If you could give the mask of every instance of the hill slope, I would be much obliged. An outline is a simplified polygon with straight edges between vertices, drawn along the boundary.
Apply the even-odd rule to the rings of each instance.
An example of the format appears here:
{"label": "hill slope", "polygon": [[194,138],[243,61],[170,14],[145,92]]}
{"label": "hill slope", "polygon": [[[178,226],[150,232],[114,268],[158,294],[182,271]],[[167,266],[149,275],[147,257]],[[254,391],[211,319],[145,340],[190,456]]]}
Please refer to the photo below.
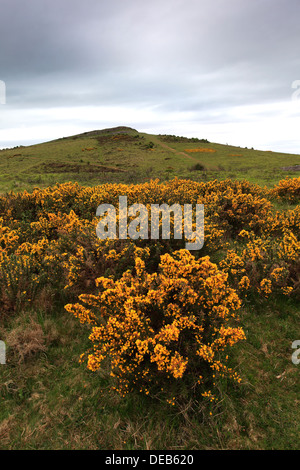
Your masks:
{"label": "hill slope", "polygon": [[36,186],[45,187],[58,182],[77,181],[85,185],[96,185],[105,182],[119,182],[130,183],[141,182],[155,178],[165,180],[175,176],[203,181],[214,179],[243,179],[263,185],[271,186],[287,176],[296,177],[300,168],[300,156],[296,155],[262,151],[213,143],[209,143],[206,139],[190,138],[167,135],[155,135],[143,133],[125,126],[96,130],[35,145],[2,150],[0,152],[0,192],[29,190]]}

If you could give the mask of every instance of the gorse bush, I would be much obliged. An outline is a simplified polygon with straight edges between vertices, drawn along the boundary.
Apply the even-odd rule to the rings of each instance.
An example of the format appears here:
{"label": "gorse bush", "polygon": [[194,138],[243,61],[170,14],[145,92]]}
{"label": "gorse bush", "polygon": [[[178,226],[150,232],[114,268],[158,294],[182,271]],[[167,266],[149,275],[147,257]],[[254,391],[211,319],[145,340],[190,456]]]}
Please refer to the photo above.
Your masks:
{"label": "gorse bush", "polygon": [[270,201],[265,198],[249,193],[236,193],[231,187],[221,192],[215,192],[203,197],[203,202],[206,208],[206,212],[209,220],[213,220],[218,222],[218,226],[222,228],[227,235],[234,238],[242,229],[246,230],[250,230],[255,233],[260,233],[267,217],[270,215],[272,206]]}
{"label": "gorse bush", "polygon": [[287,178],[283,180],[279,181],[278,185],[275,186],[271,192],[271,195],[275,197],[280,200],[286,201],[293,204],[298,204],[300,200],[300,177],[296,178]]}
{"label": "gorse bush", "polygon": [[[135,260],[135,272],[126,271],[118,281],[103,277],[97,279],[96,284],[100,290],[97,295],[79,295],[80,303],[68,304],[65,308],[79,318],[82,323],[88,322],[92,328],[90,339],[94,346],[87,356],[87,367],[94,371],[100,369],[105,359],[109,359],[111,375],[117,379],[116,389],[123,395],[136,388],[147,395],[152,389],[163,388],[166,394],[177,389],[176,398],[180,395],[178,384],[181,380],[186,384],[186,389],[196,391],[198,385],[203,391],[203,385],[207,386],[212,385],[212,377],[217,374],[239,380],[236,373],[226,366],[227,350],[245,337],[242,327],[235,326],[238,320],[237,313],[241,304],[236,292],[227,285],[227,274],[221,272],[206,256],[197,261],[187,250],[181,250],[172,254],[162,255],[158,273],[148,274],[145,268],[145,263],[137,256]],[[202,393],[213,396],[213,391],[209,389]],[[167,396],[172,403],[175,397]]]}
{"label": "gorse bush", "polygon": [[220,268],[229,274],[230,284],[234,287],[242,298],[251,296],[255,299],[269,299],[271,295],[290,295],[299,296],[300,254],[300,244],[292,234],[286,234],[279,243],[270,238],[264,239],[252,236],[246,231],[242,231],[239,236],[247,241],[243,243],[235,243],[234,248],[227,251],[226,256],[220,263]]}
{"label": "gorse bush", "polygon": [[[298,300],[300,296],[300,206],[286,207],[299,201],[299,178],[282,180],[271,190],[243,181],[217,181],[199,182],[175,179],[166,182],[152,181],[140,184],[105,184],[93,187],[84,187],[76,183],[57,184],[52,187],[15,194],[0,195],[0,319],[37,306],[50,309],[54,302],[63,306],[91,328],[91,349],[83,355],[89,369],[109,371],[113,385],[122,395],[134,390],[154,394],[164,394],[171,404],[179,397],[204,395],[212,398],[218,386],[215,379],[219,376],[240,380],[229,366],[232,348],[246,336],[237,322],[245,304],[252,305],[268,300],[268,304],[287,298]],[[192,254],[185,250],[185,240],[173,240],[173,222],[171,217],[171,238],[167,240],[98,239],[96,233],[96,208],[104,202],[118,207],[120,196],[127,196],[128,204],[141,203],[148,208],[152,204],[204,204],[204,247]]]}

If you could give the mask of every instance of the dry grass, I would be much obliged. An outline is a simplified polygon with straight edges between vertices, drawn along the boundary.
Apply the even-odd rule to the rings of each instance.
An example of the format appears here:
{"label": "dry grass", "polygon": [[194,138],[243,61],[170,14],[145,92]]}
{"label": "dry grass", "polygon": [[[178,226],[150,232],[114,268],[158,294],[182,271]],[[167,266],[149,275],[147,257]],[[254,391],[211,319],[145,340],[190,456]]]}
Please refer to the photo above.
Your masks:
{"label": "dry grass", "polygon": [[58,338],[58,334],[55,327],[52,322],[46,322],[43,330],[42,326],[33,319],[30,319],[29,323],[24,325],[24,315],[19,318],[19,324],[9,331],[5,339],[5,341],[8,347],[8,362],[16,362],[19,364],[23,363],[41,353],[46,352],[50,344]]}

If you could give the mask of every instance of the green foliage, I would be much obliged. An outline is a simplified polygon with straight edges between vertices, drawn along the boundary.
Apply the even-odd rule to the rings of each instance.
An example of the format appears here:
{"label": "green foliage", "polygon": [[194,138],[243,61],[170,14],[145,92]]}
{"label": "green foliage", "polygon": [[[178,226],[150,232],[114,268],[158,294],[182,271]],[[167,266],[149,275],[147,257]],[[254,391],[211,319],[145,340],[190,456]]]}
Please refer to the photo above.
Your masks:
{"label": "green foliage", "polygon": [[205,166],[200,163],[197,163],[191,167],[190,170],[193,171],[204,171],[206,170]]}

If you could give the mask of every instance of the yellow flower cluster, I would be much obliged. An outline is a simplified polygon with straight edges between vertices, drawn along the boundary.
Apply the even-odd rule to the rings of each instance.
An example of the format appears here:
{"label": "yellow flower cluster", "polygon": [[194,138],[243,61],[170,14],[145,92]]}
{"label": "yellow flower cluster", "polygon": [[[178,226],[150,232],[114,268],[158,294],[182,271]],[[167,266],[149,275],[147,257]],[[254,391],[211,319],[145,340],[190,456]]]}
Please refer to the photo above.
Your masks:
{"label": "yellow flower cluster", "polygon": [[[188,389],[195,390],[195,386],[204,387],[210,373],[240,379],[226,365],[227,351],[244,338],[244,331],[234,324],[238,321],[237,313],[245,296],[249,302],[267,299],[271,301],[274,295],[300,297],[300,206],[278,209],[283,205],[299,203],[300,178],[285,179],[269,190],[245,181],[218,180],[199,182],[175,179],[165,182],[155,180],[138,184],[105,184],[93,187],[84,187],[76,183],[57,184],[45,189],[36,188],[32,192],[12,193],[0,196],[0,308],[7,314],[38,303],[41,294],[48,292],[50,304],[54,298],[63,300],[68,311],[78,317],[79,321],[90,325],[92,348],[85,356],[89,369],[98,370],[106,360],[111,366],[110,374],[121,394],[135,388],[149,394],[153,387],[162,388],[170,403],[174,403],[174,390],[185,381]],[[96,208],[103,203],[113,204],[117,208],[121,196],[127,195],[128,205],[140,203],[148,207],[154,204],[204,204],[204,247],[193,256],[184,249],[185,240],[120,240],[100,240],[96,234]],[[206,392],[208,398],[213,396],[212,392]],[[78,295],[78,303],[72,303]]]}
{"label": "yellow flower cluster", "polygon": [[210,370],[219,371],[233,377],[226,368],[226,355],[220,362],[221,353],[246,337],[240,327],[229,326],[231,322],[238,321],[235,317],[241,303],[234,290],[227,285],[227,274],[223,273],[206,257],[197,260],[187,250],[180,250],[171,254],[161,255],[159,271],[151,274],[147,272],[144,261],[136,255],[134,274],[127,270],[118,281],[103,277],[97,279],[96,283],[100,290],[98,294],[79,295],[80,303],[66,305],[66,310],[76,315],[81,321],[91,324],[92,331],[89,337],[93,344],[92,350],[87,353],[87,367],[94,371],[99,369],[105,359],[109,359],[112,376],[118,380],[117,390],[123,395],[138,385],[140,390],[149,392],[149,386],[161,382],[182,379],[188,381],[193,387],[204,376],[205,362],[209,365]]}
{"label": "yellow flower cluster", "polygon": [[241,296],[249,296],[250,292],[257,297],[257,293],[264,298],[269,298],[271,294],[280,293],[287,295],[295,294],[299,296],[300,250],[300,242],[292,232],[288,231],[280,238],[273,238],[266,236],[262,238],[257,237],[252,234],[247,237],[243,236],[244,246],[239,242],[235,242],[235,248],[228,250],[224,259],[220,261],[220,267],[224,272],[228,273],[230,281],[237,290]]}
{"label": "yellow flower cluster", "polygon": [[209,148],[195,148],[193,149],[185,149],[184,151],[188,153],[194,153],[198,152],[209,153],[215,153],[216,151],[215,149]]}
{"label": "yellow flower cluster", "polygon": [[299,203],[300,199],[300,177],[294,178],[288,178],[288,177],[283,180],[279,181],[279,183],[275,186],[271,192],[272,196],[280,200],[284,200],[293,203]]}

